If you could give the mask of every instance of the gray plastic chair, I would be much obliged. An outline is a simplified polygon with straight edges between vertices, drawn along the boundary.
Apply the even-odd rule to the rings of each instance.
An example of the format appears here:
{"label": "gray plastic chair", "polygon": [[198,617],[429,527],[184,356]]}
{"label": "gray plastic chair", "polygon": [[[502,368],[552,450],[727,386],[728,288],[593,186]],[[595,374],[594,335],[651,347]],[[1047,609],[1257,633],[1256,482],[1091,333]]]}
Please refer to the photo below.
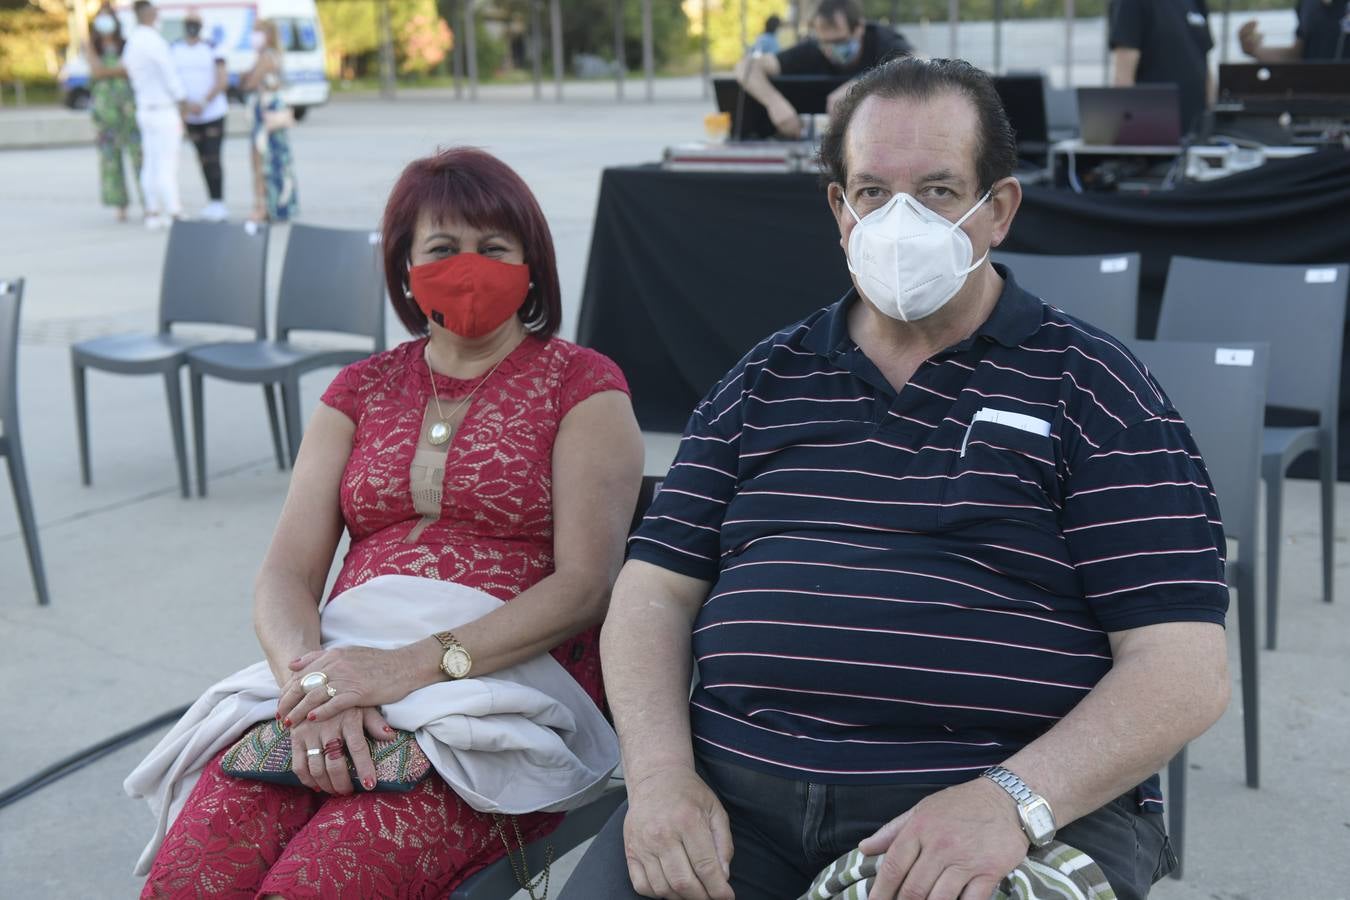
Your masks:
{"label": "gray plastic chair", "polygon": [[[175,221],[169,235],[161,283],[157,333],[126,334],[93,339],[73,345],[71,352],[82,482],[91,484],[86,387],[86,368],[128,375],[162,375],[165,384],[181,494],[186,499],[190,494],[179,369],[185,363],[187,351],[206,342],[173,334],[174,324],[199,323],[236,326],[252,330],[256,338],[265,335],[265,280],[268,234],[266,225]],[[267,399],[274,435],[279,431],[274,402],[268,390]]]}
{"label": "gray plastic chair", "polygon": [[1315,427],[1270,427],[1264,428],[1262,473],[1266,491],[1266,647],[1276,647],[1282,529],[1283,479],[1288,467],[1306,451],[1316,450],[1320,462],[1324,602],[1332,602],[1335,545],[1334,498],[1337,470],[1337,420],[1339,404],[1339,378],[1350,266],[1265,265],[1173,257],[1169,268],[1157,333],[1159,339],[1269,341],[1271,352],[1268,404],[1318,414]]}
{"label": "gray plastic chair", "polygon": [[[1248,787],[1259,786],[1259,706],[1257,640],[1257,500],[1260,489],[1263,420],[1270,352],[1267,344],[1160,341],[1135,341],[1128,345],[1160,384],[1188,426],[1201,453],[1218,499],[1226,535],[1238,541],[1237,559],[1229,559],[1225,568],[1228,581],[1237,593],[1246,776]],[[1185,792],[1187,753],[1184,747],[1168,765],[1169,832],[1179,859],[1184,860]],[[1173,875],[1181,877],[1180,866]]]}
{"label": "gray plastic chair", "polygon": [[[626,799],[626,788],[612,782],[610,788],[597,799],[585,806],[567,813],[559,827],[545,837],[533,842],[524,848],[525,870],[533,876],[542,871],[550,859],[558,859],[598,833],[621,803]],[[450,894],[450,900],[508,900],[521,890],[521,877],[516,872],[520,853],[515,853],[497,861],[464,881]],[[659,490],[665,475],[643,477],[629,532],[636,529]]]}
{"label": "gray plastic chair", "polygon": [[[277,312],[276,339],[208,344],[191,349],[187,354],[192,397],[194,437],[199,496],[206,494],[203,377],[210,376],[236,382],[261,384],[270,399],[273,384],[280,387],[286,425],[289,460],[294,463],[302,435],[299,377],[312,369],[343,365],[366,357],[373,351],[362,349],[306,349],[290,342],[293,331],[327,332],[360,335],[373,339],[374,353],[384,350],[385,290],[377,234],[366,230],[333,229],[297,224],[291,227],[282,273]],[[280,440],[274,427],[274,447],[280,455]]]}
{"label": "gray plastic chair", "polygon": [[0,455],[6,458],[17,511],[39,605],[49,605],[50,599],[38,539],[38,534],[28,485],[19,429],[17,379],[17,363],[20,313],[24,283],[22,279],[0,281]]}
{"label": "gray plastic chair", "polygon": [[1136,253],[1073,256],[1028,254],[997,251],[992,254],[993,261],[1008,266],[1018,284],[1069,314],[1085,321],[1121,340],[1133,339],[1137,333],[1137,316],[1140,273],[1140,256]]}

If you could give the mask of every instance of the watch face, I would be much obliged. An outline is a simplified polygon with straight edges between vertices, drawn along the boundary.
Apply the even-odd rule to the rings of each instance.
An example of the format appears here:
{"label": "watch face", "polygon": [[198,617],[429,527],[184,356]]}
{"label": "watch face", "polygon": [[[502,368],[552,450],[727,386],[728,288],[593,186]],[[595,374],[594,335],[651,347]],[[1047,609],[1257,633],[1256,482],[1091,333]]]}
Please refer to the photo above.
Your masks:
{"label": "watch face", "polygon": [[1033,842],[1040,846],[1049,841],[1053,836],[1056,830],[1056,824],[1048,803],[1040,798],[1022,809],[1023,818],[1028,828]]}
{"label": "watch face", "polygon": [[471,660],[468,654],[462,648],[453,647],[445,651],[442,661],[442,665],[452,678],[462,678],[468,674],[471,666]]}

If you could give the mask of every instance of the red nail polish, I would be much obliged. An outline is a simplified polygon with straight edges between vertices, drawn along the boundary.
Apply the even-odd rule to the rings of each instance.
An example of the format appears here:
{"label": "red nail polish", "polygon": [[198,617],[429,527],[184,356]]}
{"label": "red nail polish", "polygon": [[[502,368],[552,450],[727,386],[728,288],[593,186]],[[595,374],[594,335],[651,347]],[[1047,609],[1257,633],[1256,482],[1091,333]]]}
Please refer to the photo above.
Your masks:
{"label": "red nail polish", "polygon": [[362,783],[366,790],[373,790],[374,786],[374,780],[367,777]]}
{"label": "red nail polish", "polygon": [[310,721],[316,721],[317,718],[315,713],[312,712],[307,715],[307,719]]}
{"label": "red nail polish", "polygon": [[283,725],[288,728],[292,726],[292,723],[289,717],[283,720]]}
{"label": "red nail polish", "polygon": [[382,727],[384,731],[386,733],[392,734],[393,730],[390,726],[386,725]]}

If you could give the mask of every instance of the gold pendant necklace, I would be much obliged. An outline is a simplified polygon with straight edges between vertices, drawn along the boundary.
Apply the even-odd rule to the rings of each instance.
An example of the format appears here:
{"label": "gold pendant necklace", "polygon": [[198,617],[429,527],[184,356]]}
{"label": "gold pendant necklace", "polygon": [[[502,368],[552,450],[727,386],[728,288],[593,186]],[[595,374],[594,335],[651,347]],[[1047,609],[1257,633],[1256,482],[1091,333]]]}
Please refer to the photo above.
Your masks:
{"label": "gold pendant necklace", "polygon": [[437,419],[428,430],[427,439],[434,446],[441,447],[451,440],[454,430],[449,420],[467,405],[477,391],[491,376],[506,358],[504,355],[480,380],[458,405],[447,416],[443,413],[435,383],[435,374],[429,360],[429,343],[424,347],[424,360],[428,369]]}

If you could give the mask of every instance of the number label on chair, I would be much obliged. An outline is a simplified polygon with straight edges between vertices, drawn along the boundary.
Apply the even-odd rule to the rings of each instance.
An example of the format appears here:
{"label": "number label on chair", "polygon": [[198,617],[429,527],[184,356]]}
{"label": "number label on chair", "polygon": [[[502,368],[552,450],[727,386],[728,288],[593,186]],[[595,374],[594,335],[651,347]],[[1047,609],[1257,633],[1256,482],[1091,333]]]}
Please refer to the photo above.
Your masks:
{"label": "number label on chair", "polygon": [[1102,274],[1120,273],[1128,270],[1129,262],[1128,257],[1113,257],[1111,258],[1105,258],[1100,261],[1100,270]]}
{"label": "number label on chair", "polygon": [[1251,367],[1254,363],[1254,350],[1247,348],[1219,348],[1215,349],[1215,365]]}
{"label": "number label on chair", "polygon": [[1337,270],[1334,268],[1310,268],[1305,271],[1305,282],[1311,284],[1324,284],[1335,283],[1337,276]]}

